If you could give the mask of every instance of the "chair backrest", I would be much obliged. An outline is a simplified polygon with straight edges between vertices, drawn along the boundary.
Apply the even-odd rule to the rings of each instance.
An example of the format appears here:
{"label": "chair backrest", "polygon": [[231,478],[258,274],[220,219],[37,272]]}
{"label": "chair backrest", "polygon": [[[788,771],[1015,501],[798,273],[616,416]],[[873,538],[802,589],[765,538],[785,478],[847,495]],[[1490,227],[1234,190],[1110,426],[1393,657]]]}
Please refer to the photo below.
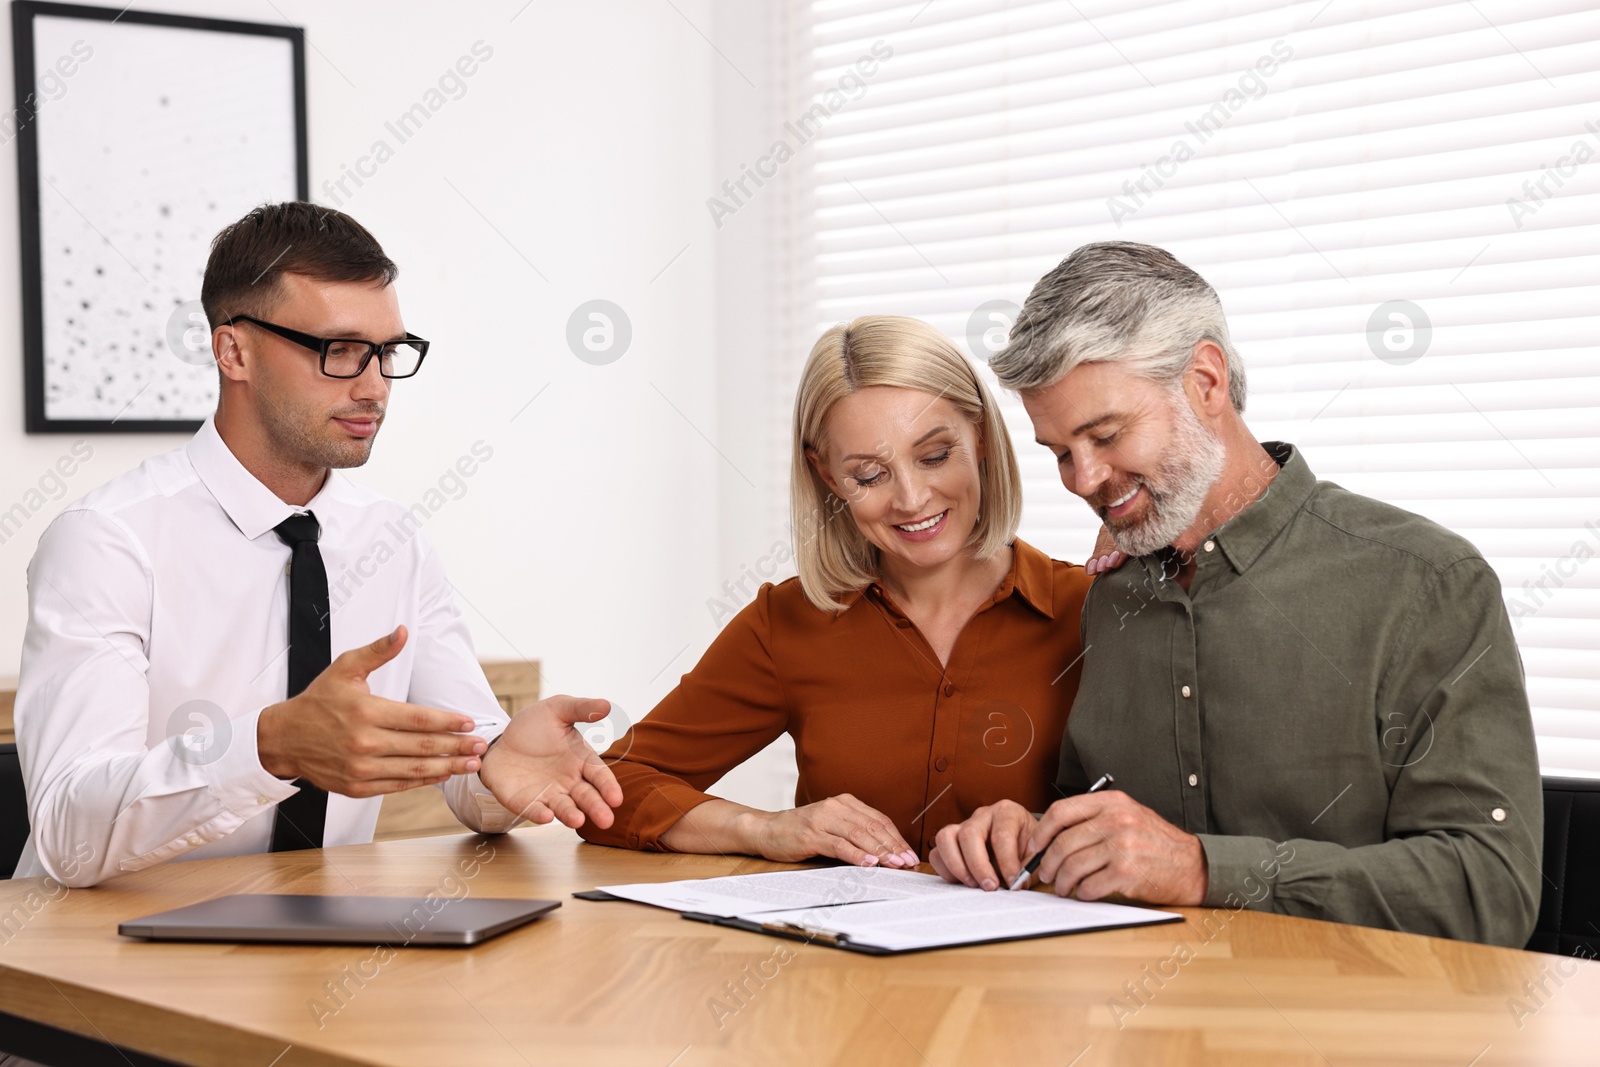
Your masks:
{"label": "chair backrest", "polygon": [[1544,841],[1544,883],[1537,925],[1527,947],[1532,950],[1593,958],[1600,956],[1600,780],[1544,777],[1543,784],[1545,826]]}
{"label": "chair backrest", "polygon": [[25,788],[18,754],[15,743],[0,744],[0,879],[9,879],[16,868],[29,833]]}

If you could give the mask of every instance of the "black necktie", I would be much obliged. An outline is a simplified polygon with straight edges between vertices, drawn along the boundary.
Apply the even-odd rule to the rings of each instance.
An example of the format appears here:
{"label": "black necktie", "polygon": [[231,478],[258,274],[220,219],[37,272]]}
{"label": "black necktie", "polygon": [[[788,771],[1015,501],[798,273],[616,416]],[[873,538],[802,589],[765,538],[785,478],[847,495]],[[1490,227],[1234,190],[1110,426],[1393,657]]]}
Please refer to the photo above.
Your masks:
{"label": "black necktie", "polygon": [[[325,567],[317,545],[320,525],[310,512],[289,517],[274,528],[279,538],[291,547],[289,617],[288,698],[297,697],[331,662],[331,643],[329,625],[329,593]],[[322,847],[328,793],[302,778],[296,794],[277,804],[271,849],[275,852]]]}

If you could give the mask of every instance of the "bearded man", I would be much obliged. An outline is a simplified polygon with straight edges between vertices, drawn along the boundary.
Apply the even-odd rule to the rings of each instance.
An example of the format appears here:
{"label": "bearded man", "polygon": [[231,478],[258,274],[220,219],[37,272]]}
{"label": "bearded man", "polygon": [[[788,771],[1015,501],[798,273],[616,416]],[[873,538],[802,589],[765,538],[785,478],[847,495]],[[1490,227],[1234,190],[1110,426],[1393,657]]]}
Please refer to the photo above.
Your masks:
{"label": "bearded man", "polygon": [[[1496,575],[1472,544],[1429,520],[1318,480],[1293,445],[1256,440],[1244,421],[1245,375],[1214,289],[1160,248],[1126,242],[1082,246],[1036,285],[993,366],[1002,384],[1019,391],[1040,443],[1056,455],[1063,484],[1099,514],[1128,563],[1103,573],[1089,593],[1081,621],[1085,668],[1062,748],[1057,784],[1063,798],[1039,817],[1007,800],[940,831],[932,861],[945,878],[988,890],[1011,885],[1029,858],[1044,850],[1037,877],[1063,895],[1260,910],[1519,947],[1533,930],[1539,902],[1543,815],[1539,770],[1520,660]],[[1106,774],[1115,787],[1088,792]]]}

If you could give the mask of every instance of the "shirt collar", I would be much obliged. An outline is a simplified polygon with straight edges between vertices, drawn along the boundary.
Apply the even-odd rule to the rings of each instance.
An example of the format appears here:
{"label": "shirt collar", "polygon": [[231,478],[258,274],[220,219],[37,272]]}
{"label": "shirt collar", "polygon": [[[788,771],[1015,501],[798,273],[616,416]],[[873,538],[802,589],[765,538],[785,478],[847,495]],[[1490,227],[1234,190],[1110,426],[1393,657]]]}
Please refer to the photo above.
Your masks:
{"label": "shirt collar", "polygon": [[281,500],[243,466],[217,431],[213,416],[208,416],[185,451],[198,476],[234,524],[247,539],[253,540],[270,531],[289,516],[303,511],[322,512],[318,522],[326,528],[331,502],[340,499],[343,481],[331,471],[316,496],[305,507],[296,507]]}
{"label": "shirt collar", "polygon": [[1301,509],[1316,487],[1316,478],[1301,454],[1292,444],[1269,441],[1261,445],[1280,468],[1264,494],[1212,535],[1236,571],[1243,572],[1251,566]]}
{"label": "shirt collar", "polygon": [[[1046,618],[1054,619],[1054,562],[1041,551],[1018,538],[1013,541],[1014,550],[1011,568],[985,607],[993,606],[1016,594]],[[884,599],[881,584],[874,582],[870,586],[840,594],[838,599],[848,610],[870,589],[880,601]]]}

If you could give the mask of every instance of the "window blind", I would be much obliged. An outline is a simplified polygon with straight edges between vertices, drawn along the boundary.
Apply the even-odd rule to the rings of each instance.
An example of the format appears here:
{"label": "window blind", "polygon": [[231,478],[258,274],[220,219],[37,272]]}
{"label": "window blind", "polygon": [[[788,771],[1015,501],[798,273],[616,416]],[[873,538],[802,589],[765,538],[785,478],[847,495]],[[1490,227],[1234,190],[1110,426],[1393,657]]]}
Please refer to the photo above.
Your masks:
{"label": "window blind", "polygon": [[[823,328],[867,312],[924,317],[983,361],[1035,280],[1078,245],[1095,240],[1133,239],[1166,247],[1217,287],[1250,376],[1247,420],[1258,438],[1296,442],[1318,476],[1430,517],[1474,541],[1501,577],[1522,653],[1546,773],[1600,774],[1600,366],[1600,13],[1589,0],[1131,2],[1127,0],[823,0],[797,6],[788,31],[789,116],[810,116],[783,204],[790,358],[774,369],[784,426],[803,354]],[[1003,399],[1027,483],[1023,537],[1059,558],[1084,559],[1098,521],[1061,484],[1014,396]]]}

